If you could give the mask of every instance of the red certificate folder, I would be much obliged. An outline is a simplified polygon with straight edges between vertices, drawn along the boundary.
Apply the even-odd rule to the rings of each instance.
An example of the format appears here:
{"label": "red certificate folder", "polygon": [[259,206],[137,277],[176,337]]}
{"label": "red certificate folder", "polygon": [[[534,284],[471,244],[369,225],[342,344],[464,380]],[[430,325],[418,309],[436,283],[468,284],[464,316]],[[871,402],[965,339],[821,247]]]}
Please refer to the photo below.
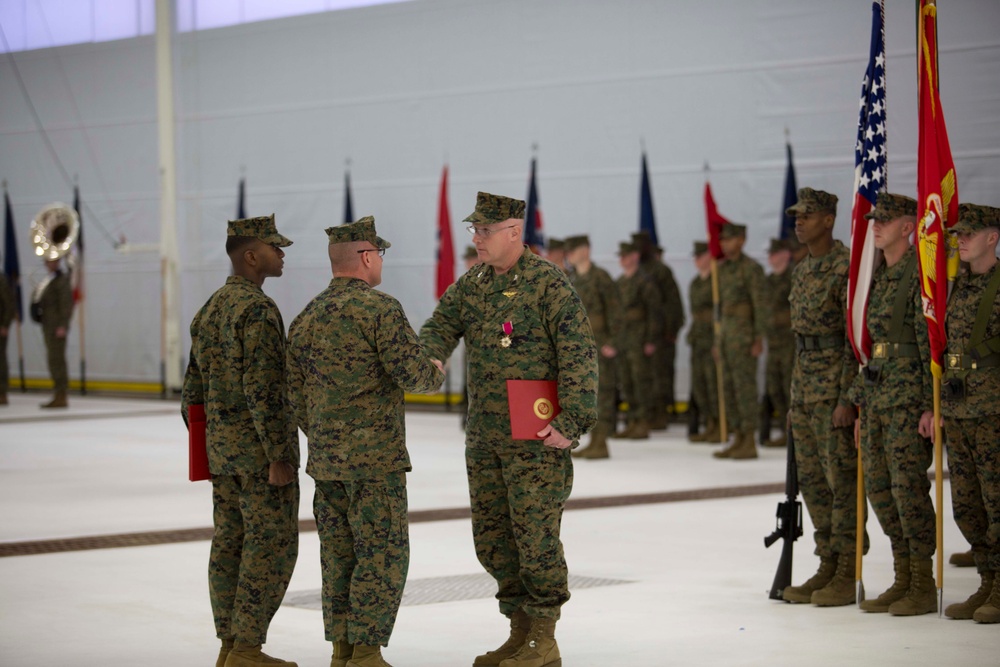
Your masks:
{"label": "red certificate folder", "polygon": [[190,404],[188,408],[189,450],[189,481],[197,481],[211,479],[208,462],[206,440],[206,421],[205,406],[201,404]]}
{"label": "red certificate folder", "polygon": [[542,440],[536,434],[558,415],[561,409],[558,403],[557,386],[555,380],[507,380],[507,386],[512,438],[519,440]]}

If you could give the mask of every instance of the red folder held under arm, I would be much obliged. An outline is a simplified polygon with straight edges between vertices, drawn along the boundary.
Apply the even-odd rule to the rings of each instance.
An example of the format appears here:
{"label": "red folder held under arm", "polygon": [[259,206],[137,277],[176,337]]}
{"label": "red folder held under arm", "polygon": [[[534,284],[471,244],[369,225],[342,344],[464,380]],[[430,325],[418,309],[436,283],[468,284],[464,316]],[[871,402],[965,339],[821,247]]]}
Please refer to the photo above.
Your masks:
{"label": "red folder held under arm", "polygon": [[201,404],[190,404],[188,408],[189,452],[189,481],[198,481],[211,479],[208,462],[206,436],[206,421],[205,406]]}
{"label": "red folder held under arm", "polygon": [[508,399],[512,438],[519,440],[541,440],[536,433],[541,430],[559,414],[561,409],[558,403],[557,383],[553,380],[507,380]]}

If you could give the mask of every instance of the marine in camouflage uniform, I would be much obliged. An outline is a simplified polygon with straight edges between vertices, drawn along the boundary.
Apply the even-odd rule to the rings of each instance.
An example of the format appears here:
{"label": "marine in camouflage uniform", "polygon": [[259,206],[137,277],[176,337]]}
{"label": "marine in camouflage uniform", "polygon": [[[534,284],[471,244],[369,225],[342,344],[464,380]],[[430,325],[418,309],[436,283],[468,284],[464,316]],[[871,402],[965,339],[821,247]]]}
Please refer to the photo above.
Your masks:
{"label": "marine in camouflage uniform", "polygon": [[648,438],[657,407],[657,396],[653,385],[654,367],[652,360],[656,351],[663,343],[663,322],[662,299],[654,281],[640,266],[640,250],[633,242],[620,243],[619,256],[623,272],[617,281],[622,319],[617,338],[617,345],[622,398],[628,405],[628,427],[614,437],[634,439],[644,439]]}
{"label": "marine in camouflage uniform", "polygon": [[765,331],[764,288],[764,272],[761,266],[741,251],[746,237],[746,225],[731,223],[723,226],[720,236],[726,259],[717,267],[721,310],[721,348],[719,354],[724,373],[724,386],[727,416],[735,435],[733,445],[713,453],[716,458],[747,459],[757,458],[754,433],[758,412],[757,368]]}
{"label": "marine in camouflage uniform", "polygon": [[569,270],[567,266],[565,241],[554,238],[548,238],[546,246],[546,258],[567,274]]}
{"label": "marine in camouflage uniform", "polygon": [[797,355],[792,377],[790,414],[800,488],[814,527],[815,552],[822,559],[818,572],[802,585],[786,587],[783,598],[791,602],[810,602],[824,606],[839,606],[854,603],[857,505],[857,456],[852,430],[855,414],[849,391],[858,366],[846,335],[846,302],[850,251],[832,235],[838,197],[826,192],[803,187],[798,193],[798,202],[786,212],[796,218],[796,234],[799,241],[808,245],[810,254],[793,269],[790,298],[792,331],[796,334]]}
{"label": "marine in camouflage uniform", "polygon": [[68,406],[67,394],[69,385],[69,377],[66,358],[66,349],[69,326],[73,311],[73,301],[70,274],[61,270],[59,259],[45,261],[50,274],[37,288],[32,298],[32,317],[41,325],[46,349],[48,368],[54,384],[54,397],[50,401],[40,406],[44,408],[63,408]]}
{"label": "marine in camouflage uniform", "polygon": [[6,274],[0,273],[0,405],[8,404],[7,396],[9,381],[9,371],[7,355],[7,343],[10,326],[15,317],[16,311],[16,303],[14,293]]}
{"label": "marine in camouflage uniform", "polygon": [[676,409],[675,384],[675,372],[676,346],[678,335],[685,322],[684,310],[679,288],[672,271],[662,260],[662,248],[653,243],[648,233],[643,231],[632,235],[632,241],[640,250],[641,261],[640,265],[645,273],[651,277],[657,288],[661,301],[661,309],[663,320],[663,335],[653,354],[653,412],[651,416],[651,428],[655,430],[667,429],[669,417]]}
{"label": "marine in camouflage uniform", "polygon": [[592,431],[589,445],[585,448],[574,451],[572,455],[584,458],[608,458],[607,437],[615,432],[617,420],[615,356],[617,356],[616,339],[621,322],[618,291],[616,284],[606,270],[591,263],[589,238],[583,235],[566,238],[565,244],[568,260],[573,269],[570,273],[571,281],[579,296],[588,316],[598,350],[598,422]]}
{"label": "marine in camouflage uniform", "polygon": [[947,346],[945,358],[941,408],[946,432],[952,503],[955,521],[970,544],[981,583],[979,590],[963,603],[950,605],[944,612],[948,617],[959,619],[971,618],[981,623],[1000,623],[1000,461],[1000,297],[1000,267],[996,255],[1000,226],[1000,208],[961,203],[958,221],[951,231],[957,235],[960,259],[969,264],[969,270],[957,278],[948,303],[946,317]]}
{"label": "marine in camouflage uniform", "polygon": [[713,302],[709,247],[707,243],[699,241],[694,244],[695,262],[699,272],[693,279],[689,287],[689,302],[691,313],[691,323],[686,339],[691,351],[690,361],[692,394],[698,409],[706,418],[706,431],[689,437],[692,442],[705,442],[718,443],[720,438],[717,374],[716,362],[712,354],[714,342]]}
{"label": "marine in camouflage uniform", "polygon": [[[429,392],[439,388],[445,376],[425,353],[396,299],[374,288],[381,282],[382,252],[391,245],[376,235],[374,218],[368,216],[355,222],[326,229],[333,277],[328,287],[315,297],[290,325],[288,347],[289,396],[296,421],[308,438],[307,474],[315,479],[314,511],[320,540],[323,586],[322,600],[326,639],[334,643],[333,666],[344,667],[350,657],[361,658],[388,645],[402,595],[409,561],[406,478],[411,466],[405,443],[404,391]],[[374,657],[360,664],[382,664]]]}
{"label": "marine in camouflage uniform", "polygon": [[[769,262],[773,271],[766,275],[764,285],[766,320],[767,355],[765,362],[766,389],[771,405],[778,416],[780,427],[784,431],[789,407],[791,379],[795,355],[795,340],[791,328],[789,296],[791,288],[791,277],[794,266],[790,262],[791,252],[787,241],[772,238],[769,249]],[[786,446],[786,435],[783,431],[780,437],[760,444],[770,446]]]}
{"label": "marine in camouflage uniform", "polygon": [[876,269],[868,298],[865,321],[872,343],[871,357],[860,374],[855,376],[852,397],[860,407],[860,439],[865,490],[869,501],[891,545],[895,576],[892,586],[878,597],[861,601],[861,610],[908,616],[934,612],[937,608],[936,587],[932,572],[932,561],[936,540],[935,515],[927,472],[933,459],[932,444],[917,429],[932,426],[933,393],[927,325],[923,312],[916,253],[909,240],[916,225],[917,203],[912,197],[880,192],[875,208],[865,216],[871,220],[875,247],[883,252],[885,261]]}
{"label": "marine in camouflage uniform", "polygon": [[211,297],[192,320],[190,359],[183,385],[182,412],[186,422],[189,405],[205,404],[207,453],[213,488],[214,529],[209,566],[209,588],[217,635],[223,643],[218,665],[288,664],[260,653],[270,622],[283,598],[297,558],[299,489],[296,472],[299,461],[298,437],[286,396],[285,330],[277,305],[260,289],[265,277],[279,277],[283,271],[282,249],[292,242],[277,232],[273,215],[230,221],[226,247],[235,271]]}
{"label": "marine in camouflage uniform", "polygon": [[[498,649],[476,658],[475,664],[513,666],[545,664],[560,658],[553,632],[563,604],[568,600],[567,571],[559,534],[563,509],[574,479],[568,447],[596,424],[597,353],[594,339],[581,301],[564,273],[522,245],[524,201],[479,192],[475,212],[467,217],[482,262],[450,286],[419,334],[432,357],[445,360],[464,337],[468,356],[469,418],[466,434],[466,457],[475,545],[478,559],[497,582],[500,612],[511,619],[511,637]],[[506,379],[556,380],[561,411],[540,433],[544,440],[512,440]]]}

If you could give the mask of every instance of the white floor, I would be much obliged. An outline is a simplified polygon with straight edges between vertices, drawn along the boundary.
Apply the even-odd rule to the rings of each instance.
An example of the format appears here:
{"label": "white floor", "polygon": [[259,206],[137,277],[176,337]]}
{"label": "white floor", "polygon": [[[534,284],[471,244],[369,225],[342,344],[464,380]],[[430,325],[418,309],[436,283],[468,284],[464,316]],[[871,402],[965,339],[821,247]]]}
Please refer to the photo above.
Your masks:
{"label": "white floor", "polygon": [[[564,516],[563,541],[573,575],[624,580],[628,583],[576,590],[564,609],[557,633],[565,667],[693,665],[1000,665],[1000,628],[927,616],[905,618],[866,614],[853,607],[823,609],[768,600],[781,543],[765,551],[761,538],[772,530],[778,494],[570,511]],[[38,410],[42,395],[13,393],[10,406],[0,408],[0,543],[210,526],[210,485],[186,481],[186,435],[176,402],[71,397],[71,408],[53,415]],[[206,566],[208,541],[0,558],[0,666],[213,665],[217,647],[207,595]],[[687,443],[680,425],[645,442],[614,441],[609,461],[576,461],[575,498],[782,482],[785,469],[785,450],[765,450],[756,461],[731,462],[711,459],[712,447]],[[446,667],[470,665],[474,655],[503,641],[507,627],[491,598],[402,607],[386,657],[396,667]],[[412,510],[468,506],[461,433],[456,416],[415,411],[407,416],[408,440],[414,467],[408,482]],[[473,551],[468,519],[412,524],[409,580],[482,573]],[[330,664],[319,610],[282,606],[272,624],[265,651],[308,667]],[[864,566],[866,590],[873,596],[891,584],[891,556],[874,516],[868,521],[873,546]],[[320,588],[317,534],[302,533],[298,564],[288,592],[294,595]],[[945,604],[965,599],[979,584],[974,571],[945,566]],[[809,525],[795,547],[795,582],[800,582],[815,570]],[[946,505],[945,554],[967,549]],[[312,484],[302,475],[301,517],[311,518]]]}

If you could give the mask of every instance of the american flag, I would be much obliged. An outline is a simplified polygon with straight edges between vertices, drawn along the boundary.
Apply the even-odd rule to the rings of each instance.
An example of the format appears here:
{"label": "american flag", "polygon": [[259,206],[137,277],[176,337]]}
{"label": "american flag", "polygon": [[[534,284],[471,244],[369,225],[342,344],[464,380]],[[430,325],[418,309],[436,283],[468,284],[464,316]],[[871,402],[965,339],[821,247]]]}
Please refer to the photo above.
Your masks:
{"label": "american flag", "polygon": [[851,258],[848,285],[848,333],[856,356],[861,364],[867,363],[871,349],[871,341],[865,322],[869,291],[878,255],[874,244],[873,235],[865,216],[875,206],[879,193],[885,189],[886,177],[886,107],[885,82],[884,9],[878,2],[873,2],[870,58],[861,89],[858,135],[855,150],[855,194],[852,212],[851,245]]}

